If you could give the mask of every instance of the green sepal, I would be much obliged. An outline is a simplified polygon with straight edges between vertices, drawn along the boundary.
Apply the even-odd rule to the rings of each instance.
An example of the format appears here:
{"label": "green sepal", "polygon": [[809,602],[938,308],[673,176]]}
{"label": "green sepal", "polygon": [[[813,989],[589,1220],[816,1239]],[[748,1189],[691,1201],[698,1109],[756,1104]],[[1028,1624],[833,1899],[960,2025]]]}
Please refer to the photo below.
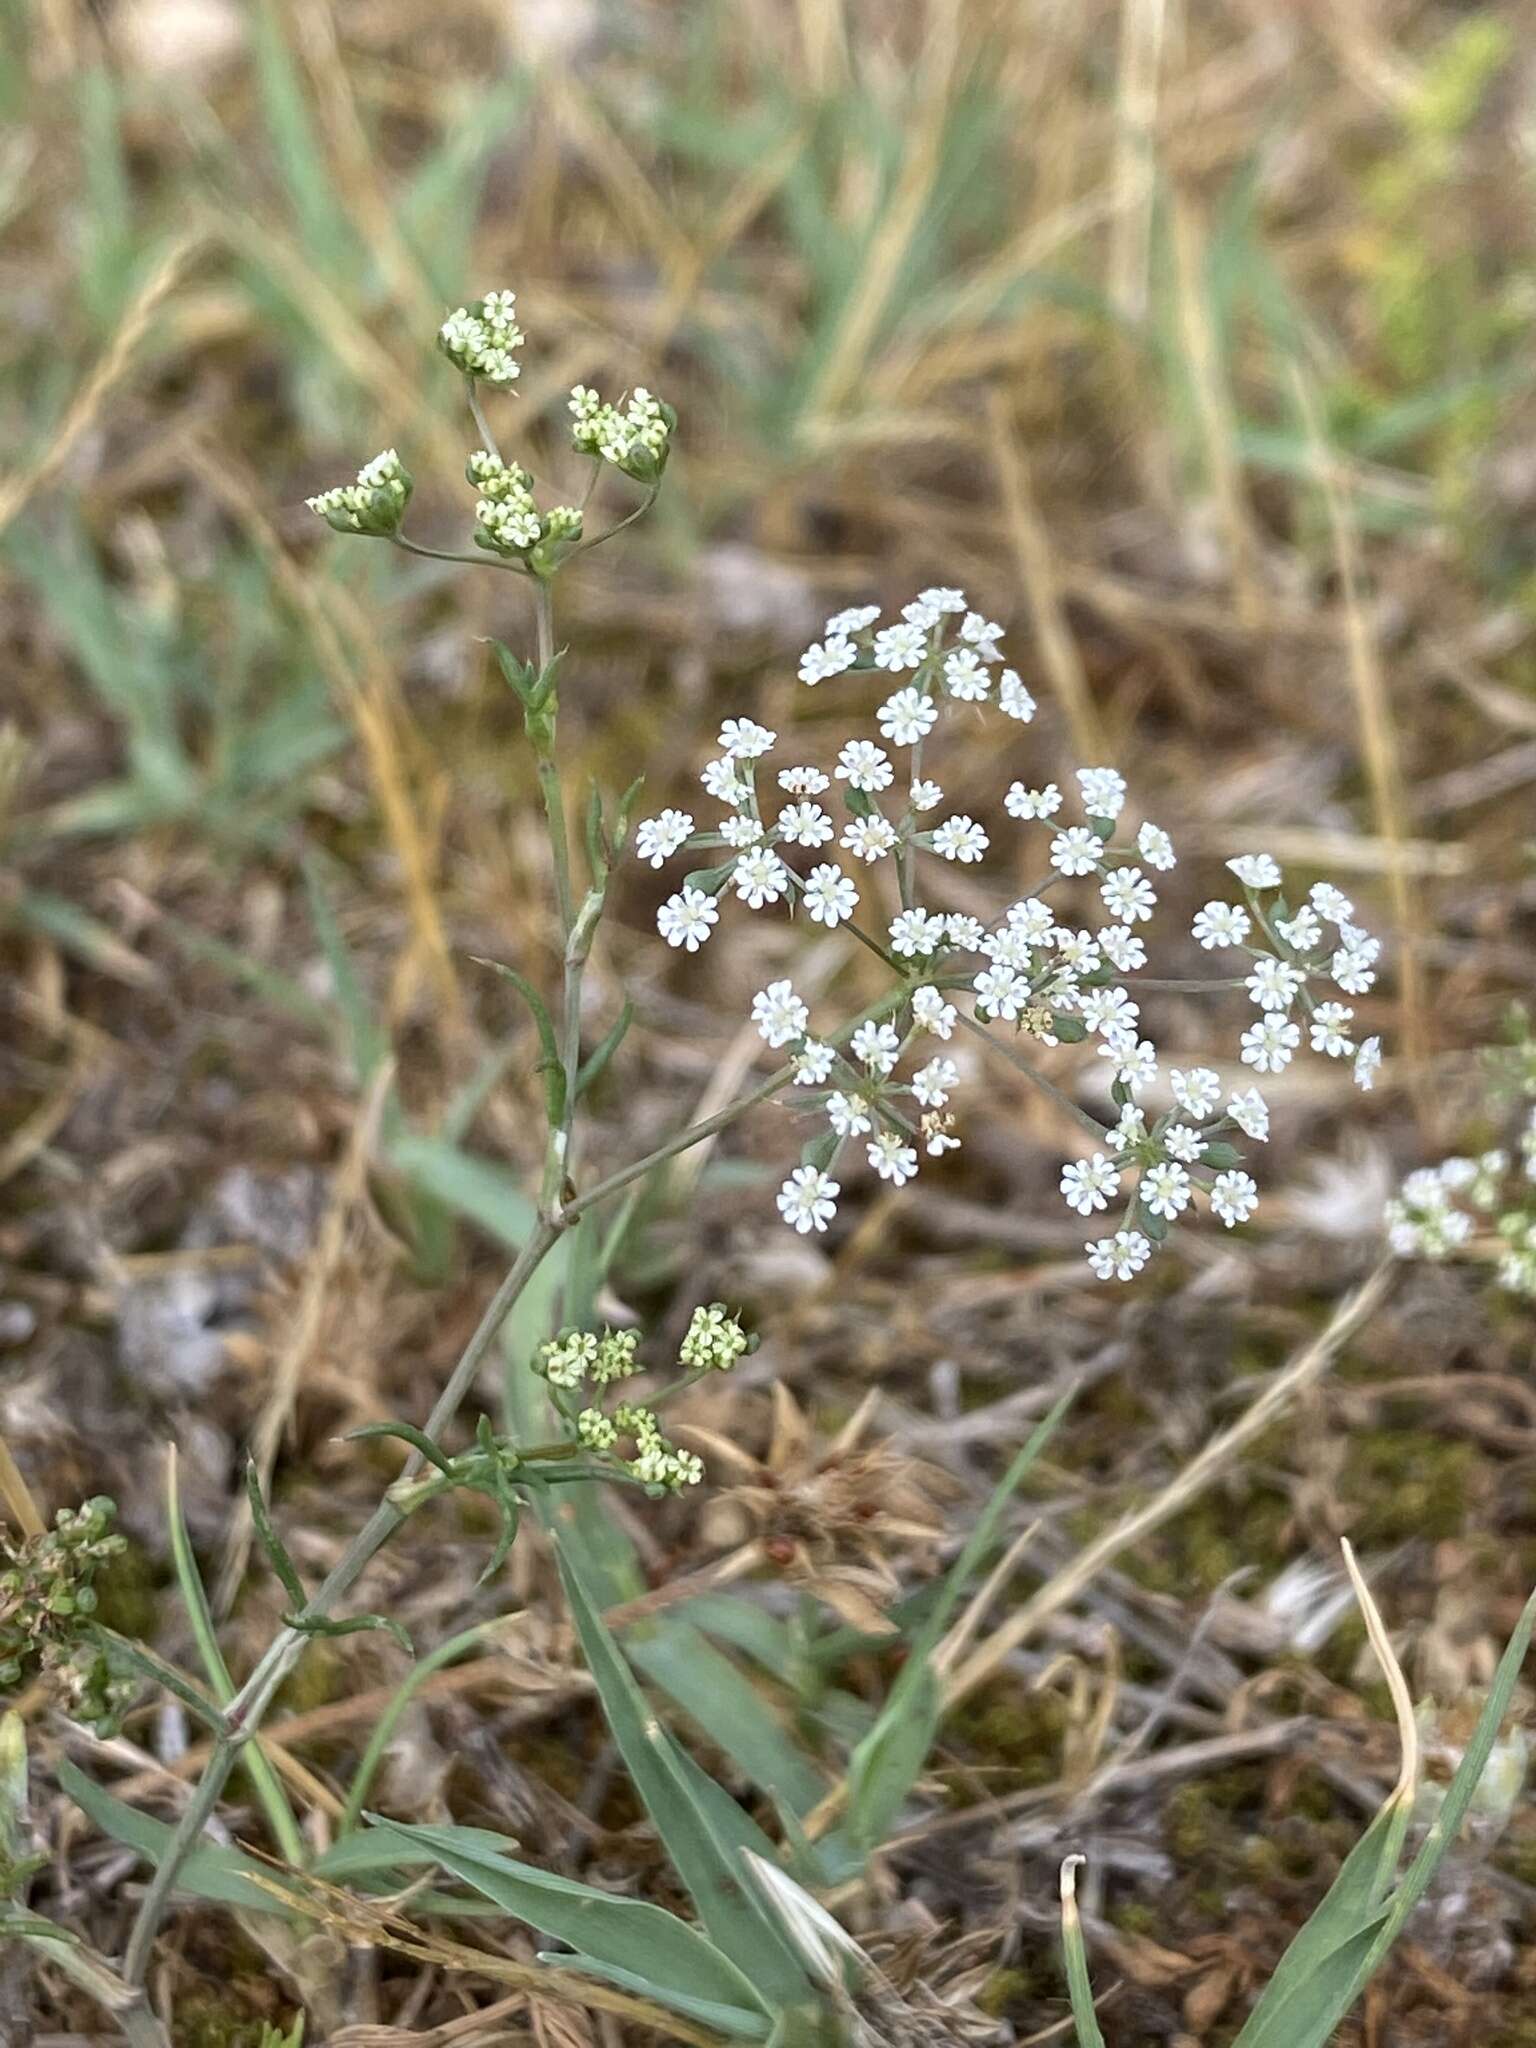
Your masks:
{"label": "green sepal", "polygon": [[1087,1026],[1079,1016],[1062,1013],[1053,1013],[1052,1033],[1063,1043],[1072,1044],[1083,1042],[1088,1036]]}
{"label": "green sepal", "polygon": [[1245,1155],[1229,1143],[1217,1142],[1205,1148],[1201,1156],[1203,1164],[1221,1170],[1229,1169],[1239,1165]]}

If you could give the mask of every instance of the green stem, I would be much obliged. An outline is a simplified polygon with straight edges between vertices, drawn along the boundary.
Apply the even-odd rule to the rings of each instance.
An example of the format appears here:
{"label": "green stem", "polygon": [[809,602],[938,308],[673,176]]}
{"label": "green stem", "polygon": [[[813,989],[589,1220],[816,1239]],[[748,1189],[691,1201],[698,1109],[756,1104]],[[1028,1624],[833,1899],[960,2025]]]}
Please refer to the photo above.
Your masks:
{"label": "green stem", "polygon": [[487,552],[469,552],[437,549],[410,539],[400,531],[390,536],[391,544],[410,554],[428,559],[478,567],[488,566],[524,576],[529,573],[522,564]]}
{"label": "green stem", "polygon": [[498,463],[502,458],[495,438],[482,410],[477,380],[472,376],[466,375],[466,382],[469,407],[477,430],[481,437],[483,447]]}

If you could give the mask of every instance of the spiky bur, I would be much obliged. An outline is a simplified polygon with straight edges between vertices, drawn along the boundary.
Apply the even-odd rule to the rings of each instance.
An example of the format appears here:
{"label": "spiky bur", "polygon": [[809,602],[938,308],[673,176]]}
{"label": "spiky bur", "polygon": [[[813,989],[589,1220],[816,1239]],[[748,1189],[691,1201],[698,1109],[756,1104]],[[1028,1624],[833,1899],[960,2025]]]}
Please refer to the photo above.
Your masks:
{"label": "spiky bur", "polygon": [[[1133,992],[1158,898],[1154,877],[1177,863],[1171,836],[1149,820],[1120,837],[1128,785],[1112,766],[1076,771],[1077,823],[1058,785],[1013,780],[1002,803],[1012,821],[1050,833],[1038,881],[989,917],[943,911],[925,900],[927,872],[984,866],[992,836],[971,812],[951,808],[923,758],[945,718],[992,706],[1016,729],[1033,721],[1035,701],[1003,654],[1001,628],[970,609],[959,589],[925,589],[887,625],[874,604],[838,612],[799,662],[804,685],[878,671],[896,686],[874,715],[878,738],[851,733],[825,765],[795,761],[765,778],[778,735],[745,716],[726,719],[700,781],[724,815],[706,824],[673,807],[637,825],[635,851],[655,868],[677,857],[707,858],[660,907],[657,929],[670,946],[694,955],[709,942],[729,897],[749,911],[781,909],[827,929],[846,928],[887,963],[892,979],[885,1014],[848,1029],[818,1028],[790,978],[771,982],[754,997],[751,1016],[766,1046],[791,1060],[804,1110],[821,1125],[777,1198],[783,1219],[800,1234],[825,1231],[836,1212],[844,1160],[897,1187],[961,1142],[949,1104],[965,1077],[950,1043],[964,1029],[993,1043],[1079,1044],[1108,1064],[1118,1120],[1106,1124],[1073,1107],[1094,1147],[1062,1170],[1062,1198],[1083,1218],[1125,1204],[1117,1227],[1086,1246],[1096,1276],[1129,1281],[1200,1195],[1228,1229],[1249,1220],[1259,1192],[1233,1139],[1266,1140],[1270,1113],[1257,1085],[1226,1088],[1212,1066],[1162,1067]],[[1319,882],[1292,908],[1275,860],[1260,852],[1228,861],[1244,900],[1209,900],[1194,919],[1193,936],[1204,952],[1232,954],[1246,971],[1211,988],[1242,986],[1258,1015],[1239,1036],[1237,1059],[1257,1077],[1281,1073],[1301,1049],[1353,1064],[1356,1083],[1369,1089],[1381,1059],[1377,1037],[1356,1037],[1352,1003],[1374,985],[1379,948],[1339,889]],[[1140,1102],[1161,1085],[1174,1106],[1153,1119]]]}
{"label": "spiky bur", "polygon": [[9,1692],[34,1679],[42,1679],[62,1711],[103,1735],[111,1733],[134,1688],[112,1672],[90,1623],[97,1606],[96,1578],[101,1566],[124,1549],[124,1539],[112,1533],[115,1504],[103,1495],[58,1511],[52,1530],[19,1541],[0,1529],[0,1691]]}
{"label": "spiky bur", "polygon": [[[632,1330],[595,1332],[568,1328],[540,1348],[535,1367],[549,1386],[555,1405],[573,1428],[578,1442],[628,1477],[654,1490],[676,1492],[701,1482],[703,1463],[696,1454],[679,1449],[662,1431],[654,1405],[627,1400],[604,1406],[610,1389],[644,1370],[638,1355],[638,1333]],[[709,1373],[727,1371],[755,1347],[756,1340],[720,1302],[697,1307],[676,1356],[685,1377],[666,1390],[667,1394]]]}
{"label": "spiky bur", "polygon": [[1398,1257],[1440,1262],[1486,1245],[1497,1251],[1494,1269],[1497,1284],[1515,1295],[1536,1299],[1536,1041],[1524,1016],[1515,1017],[1515,1045],[1493,1057],[1494,1093],[1515,1104],[1508,1143],[1470,1156],[1454,1156],[1410,1174],[1385,1210],[1389,1244]]}

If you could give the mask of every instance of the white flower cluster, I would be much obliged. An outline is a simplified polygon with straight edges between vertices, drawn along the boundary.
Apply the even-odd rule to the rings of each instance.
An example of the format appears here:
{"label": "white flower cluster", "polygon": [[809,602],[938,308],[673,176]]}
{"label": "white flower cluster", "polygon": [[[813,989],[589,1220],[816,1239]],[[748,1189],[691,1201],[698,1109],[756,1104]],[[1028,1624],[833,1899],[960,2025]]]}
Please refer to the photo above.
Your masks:
{"label": "white flower cluster", "polygon": [[650,484],[664,471],[676,422],[675,411],[642,387],[635,388],[622,412],[584,384],[573,387],[567,407],[572,415],[571,438],[576,450],[611,464],[634,479]]}
{"label": "white flower cluster", "polygon": [[1419,1169],[1406,1178],[1397,1196],[1387,1204],[1385,1217],[1390,1248],[1399,1257],[1443,1261],[1468,1244],[1479,1227],[1494,1230],[1502,1246],[1495,1270],[1499,1284],[1515,1294],[1536,1298],[1536,1104],[1530,1105],[1519,1139],[1517,1160],[1504,1148],[1494,1148],[1475,1157],[1450,1157],[1436,1167]]}
{"label": "white flower cluster", "polygon": [[[960,590],[927,589],[885,626],[875,605],[838,612],[800,661],[799,678],[810,688],[838,675],[884,673],[894,685],[874,716],[880,739],[856,735],[842,743],[829,770],[814,765],[764,766],[779,736],[748,718],[727,718],[700,781],[725,815],[701,827],[691,811],[670,807],[636,827],[635,851],[655,869],[678,854],[715,855],[660,906],[657,928],[670,945],[693,954],[709,941],[729,894],[753,911],[779,905],[829,929],[849,924],[898,977],[890,999],[850,1031],[818,1034],[791,981],[772,982],[755,996],[751,1015],[767,1046],[791,1055],[801,1103],[826,1123],[778,1194],[780,1214],[798,1232],[824,1231],[837,1211],[837,1159],[857,1140],[874,1174],[898,1187],[917,1173],[920,1153],[936,1156],[958,1144],[947,1104],[961,1077],[956,1062],[927,1041],[949,1041],[959,1023],[1011,1027],[1048,1045],[1091,1041],[1110,1069],[1119,1122],[1099,1128],[1101,1149],[1064,1169],[1061,1193],[1079,1215],[1093,1215],[1127,1192],[1121,1227],[1086,1247],[1095,1274],[1129,1280],[1200,1191],[1229,1228],[1252,1215],[1258,1192],[1228,1137],[1267,1138],[1268,1108],[1256,1087],[1225,1091],[1217,1072],[1197,1065],[1169,1077],[1177,1109],[1149,1124],[1137,1101],[1159,1078],[1159,1059],[1125,979],[1147,964],[1142,930],[1157,907],[1155,877],[1176,865],[1171,837],[1149,821],[1115,844],[1128,793],[1124,777],[1108,765],[1076,771],[1077,823],[1060,816],[1069,802],[1057,784],[1011,783],[1001,806],[1014,821],[1046,823],[1051,833],[1042,877],[991,921],[927,906],[918,897],[918,857],[969,868],[990,851],[989,830],[969,812],[947,811],[944,789],[924,771],[924,746],[948,709],[990,703],[1021,726],[1034,718],[1034,699],[1002,654],[1000,628],[969,608]],[[1294,913],[1279,894],[1280,872],[1267,855],[1230,861],[1249,904],[1207,903],[1193,930],[1203,949],[1238,948],[1252,964],[1244,986],[1261,1014],[1241,1038],[1240,1060],[1260,1074],[1282,1071],[1303,1041],[1328,1057],[1354,1056],[1359,1085],[1370,1087],[1380,1042],[1351,1038],[1352,1008],[1315,992],[1325,974],[1346,995],[1370,989],[1379,945],[1354,923],[1351,904],[1324,883]],[[1091,877],[1101,911],[1086,925],[1045,897]]]}
{"label": "white flower cluster", "polygon": [[513,353],[525,338],[515,318],[515,294],[508,290],[492,291],[470,307],[461,307],[448,316],[438,332],[438,345],[446,357],[465,375],[499,386],[511,385],[521,373]]}
{"label": "white flower cluster", "polygon": [[466,463],[466,478],[480,494],[476,507],[475,545],[504,557],[528,560],[539,550],[538,567],[551,567],[554,558],[581,538],[584,516],[578,507],[558,506],[546,514],[540,512],[532,493],[532,474],[515,464],[509,464],[485,449],[473,450]]}
{"label": "white flower cluster", "polygon": [[360,469],[353,484],[334,487],[306,500],[307,507],[339,532],[386,538],[397,531],[413,488],[412,479],[393,448],[382,451]]}
{"label": "white flower cluster", "polygon": [[728,1371],[753,1347],[753,1339],[721,1302],[696,1307],[679,1349],[679,1363],[691,1372]]}

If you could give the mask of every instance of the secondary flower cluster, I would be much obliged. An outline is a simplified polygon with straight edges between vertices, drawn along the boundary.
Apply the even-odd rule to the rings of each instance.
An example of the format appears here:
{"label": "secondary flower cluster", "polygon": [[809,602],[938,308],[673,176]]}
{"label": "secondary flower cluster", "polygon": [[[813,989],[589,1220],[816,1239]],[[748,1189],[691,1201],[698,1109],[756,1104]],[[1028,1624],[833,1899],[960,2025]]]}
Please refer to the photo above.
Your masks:
{"label": "secondary flower cluster", "polygon": [[1498,1147],[1474,1157],[1452,1157],[1431,1168],[1422,1168],[1409,1175],[1385,1211],[1390,1248],[1400,1257],[1442,1261],[1469,1244],[1479,1230],[1492,1230],[1501,1247],[1495,1268],[1498,1283],[1515,1294],[1536,1298],[1536,1102],[1528,1106],[1515,1153]]}
{"label": "secondary flower cluster", "polygon": [[[713,856],[660,905],[657,928],[671,946],[694,954],[709,941],[729,896],[753,911],[780,906],[826,928],[845,926],[886,960],[895,980],[889,1001],[845,1030],[818,1032],[790,980],[771,983],[755,996],[751,1016],[768,1047],[788,1054],[796,1099],[826,1124],[777,1197],[784,1220],[802,1234],[827,1229],[842,1191],[837,1162],[857,1140],[873,1173],[899,1187],[917,1173],[920,1153],[935,1157],[959,1144],[948,1105],[962,1073],[943,1047],[960,1027],[989,1039],[999,1025],[1049,1046],[1088,1042],[1108,1067],[1117,1123],[1083,1117],[1099,1134],[1099,1149],[1064,1168],[1061,1193],[1077,1214],[1090,1217],[1125,1195],[1120,1227],[1086,1247],[1095,1273],[1128,1280],[1200,1192],[1228,1228],[1252,1215],[1258,1191],[1229,1138],[1266,1139],[1269,1110],[1256,1086],[1227,1088],[1212,1067],[1173,1068],[1166,1081],[1128,981],[1148,961],[1143,932],[1157,905],[1156,877],[1177,863],[1170,835],[1150,821],[1119,838],[1128,786],[1109,765],[1077,770],[1074,801],[1055,783],[1012,782],[1001,806],[1011,820],[1049,830],[1039,879],[991,919],[936,907],[927,878],[983,862],[992,836],[973,814],[948,808],[943,787],[925,771],[924,746],[954,708],[993,706],[1018,726],[1031,722],[1036,704],[1002,653],[1001,628],[970,609],[960,590],[926,589],[887,625],[874,605],[838,612],[799,662],[802,683],[873,673],[888,678],[889,693],[873,715],[878,736],[849,736],[828,768],[803,762],[768,770],[779,736],[748,718],[727,718],[700,781],[724,815],[701,825],[691,810],[668,808],[636,827],[636,853],[656,869],[677,855]],[[1237,978],[1259,1013],[1237,1046],[1239,1062],[1260,1076],[1283,1071],[1304,1042],[1328,1058],[1353,1058],[1358,1085],[1369,1087],[1381,1059],[1378,1039],[1353,1037],[1354,1007],[1334,998],[1370,989],[1379,951],[1341,892],[1322,882],[1293,910],[1271,857],[1254,853],[1229,862],[1245,902],[1208,901],[1193,923],[1201,949],[1237,951],[1248,971]],[[1139,1099],[1159,1087],[1175,1107],[1150,1121]],[[1098,908],[1084,919],[1081,884],[1092,882]],[[1068,890],[1074,907],[1045,900]]]}
{"label": "secondary flower cluster", "polygon": [[510,385],[521,375],[514,353],[525,338],[515,318],[515,294],[508,289],[488,293],[471,307],[460,307],[448,317],[439,330],[438,345],[450,362],[467,376],[500,386]]}
{"label": "secondary flower cluster", "polygon": [[[637,1356],[639,1337],[635,1330],[595,1332],[569,1328],[542,1346],[536,1364],[583,1447],[609,1456],[632,1477],[647,1485],[677,1491],[701,1481],[704,1467],[697,1455],[679,1449],[663,1435],[653,1407],[623,1400],[608,1411],[601,1403],[607,1388],[644,1370]],[[696,1308],[676,1357],[689,1380],[713,1371],[729,1371],[756,1343],[724,1305],[717,1302]],[[578,1399],[587,1388],[596,1389],[599,1400],[580,1407]]]}
{"label": "secondary flower cluster", "polygon": [[307,507],[339,532],[386,538],[398,530],[414,484],[393,447],[380,453],[361,468],[353,484],[334,487],[306,500]]}
{"label": "secondary flower cluster", "polygon": [[480,494],[476,507],[475,545],[502,557],[519,559],[532,568],[546,572],[583,534],[583,513],[578,507],[562,505],[541,514],[532,492],[533,475],[516,464],[510,464],[483,448],[472,452],[466,463],[466,478]]}
{"label": "secondary flower cluster", "polygon": [[622,412],[584,384],[573,387],[567,407],[572,415],[571,438],[576,450],[608,463],[635,480],[651,485],[659,480],[668,459],[671,437],[677,423],[675,411],[643,387],[635,388]]}
{"label": "secondary flower cluster", "polygon": [[116,1510],[113,1500],[100,1496],[58,1511],[52,1528],[33,1538],[12,1538],[0,1526],[0,1690],[11,1692],[36,1675],[43,1678],[71,1718],[94,1725],[99,1733],[111,1733],[134,1688],[113,1672],[88,1626],[98,1601],[94,1581],[100,1568],[124,1548],[124,1539],[111,1532]]}

